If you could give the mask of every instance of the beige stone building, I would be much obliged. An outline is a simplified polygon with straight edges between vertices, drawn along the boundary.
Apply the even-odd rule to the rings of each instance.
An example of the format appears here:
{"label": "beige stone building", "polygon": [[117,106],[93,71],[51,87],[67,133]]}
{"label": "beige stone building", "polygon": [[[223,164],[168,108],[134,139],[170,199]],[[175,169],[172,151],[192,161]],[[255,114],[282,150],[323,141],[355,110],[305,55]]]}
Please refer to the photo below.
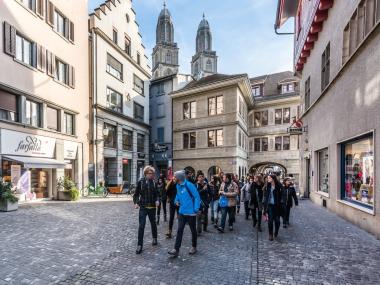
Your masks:
{"label": "beige stone building", "polygon": [[88,51],[87,14],[87,1],[62,1],[54,0],[44,1],[32,0],[28,1],[16,0],[0,1],[1,32],[0,37],[0,146],[1,176],[12,181],[20,196],[21,201],[45,198],[57,198],[57,179],[64,176],[70,176],[81,190],[87,182],[88,146],[88,104],[88,59],[86,55]]}
{"label": "beige stone building", "polygon": [[244,175],[248,172],[248,111],[253,105],[252,93],[249,79],[246,74],[238,75],[232,75],[214,74],[189,83],[184,88],[171,93],[173,101],[173,164],[174,170],[184,169],[186,168],[195,171],[201,170],[209,177],[222,171]]}
{"label": "beige stone building", "polygon": [[380,48],[380,36],[379,32],[380,20],[380,0],[344,1],[312,0],[314,1],[299,1],[298,10],[292,8],[292,1],[281,1],[277,17],[277,28],[289,16],[296,16],[295,37],[295,50],[294,67],[301,79],[300,83],[303,106],[301,118],[307,129],[301,140],[302,169],[301,180],[302,191],[316,203],[325,207],[366,230],[380,237],[380,218],[379,213],[380,197],[377,179],[380,175],[379,155],[380,141],[379,133],[380,123]]}
{"label": "beige stone building", "polygon": [[252,92],[254,100],[254,108],[249,111],[249,122],[248,126],[249,138],[249,172],[254,174],[257,173],[266,173],[274,172],[283,177],[288,176],[294,177],[295,182],[298,185],[300,171],[299,158],[299,135],[292,135],[288,131],[293,122],[299,118],[299,109],[300,105],[299,86],[298,78],[294,77],[292,72],[287,71],[278,73],[260,76],[251,79]]}
{"label": "beige stone building", "polygon": [[90,171],[91,181],[96,184],[104,182],[108,185],[120,185],[124,182],[135,183],[142,175],[142,170],[149,162],[149,91],[150,69],[138,25],[131,0],[107,0],[96,9],[90,16],[89,22],[90,42],[90,64],[91,74],[90,78],[91,118],[91,145],[90,150],[91,166]]}

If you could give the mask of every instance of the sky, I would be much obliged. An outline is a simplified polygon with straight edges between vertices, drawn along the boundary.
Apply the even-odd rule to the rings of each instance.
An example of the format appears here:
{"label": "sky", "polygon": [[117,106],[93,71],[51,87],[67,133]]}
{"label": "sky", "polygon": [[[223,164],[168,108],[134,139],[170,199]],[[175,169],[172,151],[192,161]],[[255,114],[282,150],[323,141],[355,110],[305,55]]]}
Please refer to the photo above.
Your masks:
{"label": "sky", "polygon": [[[181,73],[191,73],[191,58],[195,53],[195,41],[197,29],[204,13],[210,24],[213,37],[213,48],[218,54],[218,73],[230,74],[248,73],[251,77],[288,70],[292,70],[293,44],[293,36],[279,36],[274,33],[274,25],[277,6],[277,0],[166,0],[167,7],[171,13],[174,24],[174,39],[180,48],[179,61]],[[163,0],[134,0],[132,3],[137,15],[137,19],[146,49],[146,55],[151,59],[152,50],[155,44],[155,33],[158,16],[163,6]],[[90,12],[105,0],[89,0],[89,12]],[[292,31],[292,21],[289,21],[280,31]]]}

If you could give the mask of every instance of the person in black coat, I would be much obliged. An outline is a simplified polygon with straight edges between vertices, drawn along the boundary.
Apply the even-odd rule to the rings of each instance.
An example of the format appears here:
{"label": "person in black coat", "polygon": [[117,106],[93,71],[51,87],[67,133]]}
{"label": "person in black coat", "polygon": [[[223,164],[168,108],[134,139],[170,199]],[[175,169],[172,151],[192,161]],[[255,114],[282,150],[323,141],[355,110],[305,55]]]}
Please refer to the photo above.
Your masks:
{"label": "person in black coat", "polygon": [[[282,193],[283,189],[282,185],[278,182],[277,175],[272,174],[267,177],[268,184],[267,182],[267,188],[264,199],[264,213],[268,215],[269,240],[273,242],[273,238],[278,236],[280,225],[280,218],[282,211]],[[273,233],[273,226],[275,227],[274,234]]]}
{"label": "person in black coat", "polygon": [[264,184],[263,179],[261,175],[256,175],[253,177],[253,181],[250,187],[250,195],[249,208],[251,209],[253,218],[253,227],[257,227],[258,231],[262,232],[261,225],[262,216],[263,204],[263,195],[264,197],[263,188]]}
{"label": "person in black coat", "polygon": [[166,238],[171,239],[172,237],[172,231],[174,223],[175,215],[176,211],[178,215],[178,208],[175,204],[175,198],[177,193],[176,182],[176,178],[174,177],[167,183],[166,188],[166,193],[167,201],[169,204],[169,220],[168,231],[166,234]]}
{"label": "person in black coat", "polygon": [[290,211],[293,205],[293,199],[296,206],[298,206],[298,199],[297,197],[295,188],[293,187],[291,182],[289,178],[285,178],[283,183],[284,185],[282,194],[283,214],[283,227],[285,228],[289,225],[289,221]]}
{"label": "person in black coat", "polygon": [[197,217],[197,231],[199,236],[202,232],[202,228],[204,232],[207,232],[208,220],[208,211],[210,202],[213,194],[208,184],[205,179],[203,172],[198,172],[197,176],[197,180],[196,187],[200,196],[201,201],[200,212],[201,212]]}

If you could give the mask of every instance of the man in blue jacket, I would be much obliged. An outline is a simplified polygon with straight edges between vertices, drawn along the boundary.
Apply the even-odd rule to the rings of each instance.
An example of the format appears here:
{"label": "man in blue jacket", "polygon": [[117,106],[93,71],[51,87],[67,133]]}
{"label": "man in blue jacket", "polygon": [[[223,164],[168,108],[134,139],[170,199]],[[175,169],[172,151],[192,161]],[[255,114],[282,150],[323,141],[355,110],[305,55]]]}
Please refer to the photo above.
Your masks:
{"label": "man in blue jacket", "polygon": [[189,252],[190,256],[197,252],[197,239],[196,222],[196,218],[199,212],[200,204],[200,197],[198,192],[194,185],[186,180],[186,175],[185,171],[178,171],[173,174],[175,175],[177,182],[177,194],[175,199],[175,203],[179,208],[179,215],[177,235],[174,249],[168,252],[172,257],[178,257],[182,241],[183,234],[185,226],[188,222],[192,235],[192,247]]}

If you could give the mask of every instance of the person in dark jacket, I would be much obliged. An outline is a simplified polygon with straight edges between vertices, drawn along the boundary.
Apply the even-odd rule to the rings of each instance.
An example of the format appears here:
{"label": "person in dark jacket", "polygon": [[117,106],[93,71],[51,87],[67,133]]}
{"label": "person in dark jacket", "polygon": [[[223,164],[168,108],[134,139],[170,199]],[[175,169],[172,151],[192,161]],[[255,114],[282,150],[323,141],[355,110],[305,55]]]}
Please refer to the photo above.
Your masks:
{"label": "person in dark jacket", "polygon": [[[273,238],[278,236],[280,225],[280,218],[282,211],[282,185],[278,182],[277,175],[272,174],[267,177],[268,184],[267,182],[267,188],[264,199],[264,213],[268,215],[269,240],[273,242]],[[273,233],[273,225],[275,227],[274,236]]]}
{"label": "person in dark jacket", "polygon": [[160,204],[157,208],[157,225],[159,225],[160,217],[161,207],[163,208],[164,216],[164,222],[168,221],[167,220],[167,205],[166,207],[167,202],[167,198],[165,186],[165,182],[163,178],[159,178],[157,184],[157,190],[159,194],[159,200]]}
{"label": "person in dark jacket", "polygon": [[220,185],[217,176],[212,176],[209,185],[209,187],[212,194],[210,206],[211,212],[211,221],[214,225],[214,222],[217,226],[218,222],[218,216],[219,196],[219,189]]}
{"label": "person in dark jacket", "polygon": [[241,190],[241,201],[242,201],[244,205],[245,215],[245,219],[248,220],[250,215],[251,209],[249,206],[249,203],[251,199],[250,194],[251,196],[251,192],[250,190],[252,186],[253,180],[253,178],[248,178]]}
{"label": "person in dark jacket", "polygon": [[145,228],[146,220],[146,216],[148,216],[150,221],[153,239],[152,245],[157,245],[157,227],[155,219],[156,213],[156,209],[159,205],[159,198],[157,188],[154,179],[155,169],[149,165],[144,168],[144,177],[138,183],[133,199],[136,209],[140,207],[139,214],[138,243],[136,254],[141,254],[142,252],[144,232]]}
{"label": "person in dark jacket", "polygon": [[264,184],[263,179],[261,175],[255,175],[253,178],[253,182],[251,183],[250,192],[250,197],[249,208],[250,208],[252,212],[253,222],[253,227],[255,228],[257,224],[257,229],[260,233],[262,231],[261,226],[262,215],[263,203],[263,186]]}
{"label": "person in dark jacket", "polygon": [[295,189],[292,185],[291,181],[289,178],[285,178],[283,182],[284,186],[282,194],[283,214],[283,227],[286,228],[289,224],[290,211],[293,205],[293,199],[296,206],[298,206],[298,200]]}
{"label": "person in dark jacket", "polygon": [[200,210],[200,214],[197,217],[197,231],[198,235],[201,235],[202,231],[207,232],[208,220],[208,210],[212,195],[211,191],[208,185],[205,180],[205,178],[203,172],[198,172],[197,175],[197,182],[196,187],[200,196],[201,202]]}
{"label": "person in dark jacket", "polygon": [[166,186],[166,191],[167,201],[169,204],[169,224],[168,231],[166,235],[168,239],[172,238],[172,232],[174,221],[176,210],[178,213],[178,209],[175,203],[175,199],[177,191],[176,184],[176,179],[174,176],[168,183]]}

